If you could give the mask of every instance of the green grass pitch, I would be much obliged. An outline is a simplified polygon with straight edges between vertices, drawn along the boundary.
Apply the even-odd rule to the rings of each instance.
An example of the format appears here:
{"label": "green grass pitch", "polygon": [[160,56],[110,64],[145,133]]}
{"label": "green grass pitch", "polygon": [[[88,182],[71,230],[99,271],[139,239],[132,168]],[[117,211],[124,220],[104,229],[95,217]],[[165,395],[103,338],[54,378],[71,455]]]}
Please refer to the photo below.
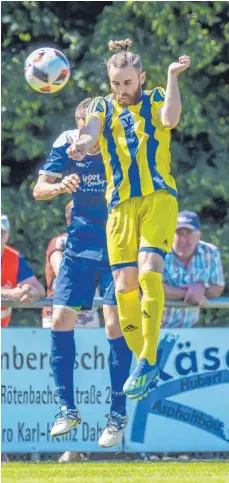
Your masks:
{"label": "green grass pitch", "polygon": [[141,462],[143,463],[135,462],[85,462],[83,463],[65,464],[51,463],[45,464],[41,463],[37,464],[27,463],[11,463],[3,465],[2,470],[2,483],[47,483],[116,483],[146,483],[150,482],[165,483],[173,483],[177,482],[182,483],[229,483],[229,462],[194,462],[190,463],[174,462]]}

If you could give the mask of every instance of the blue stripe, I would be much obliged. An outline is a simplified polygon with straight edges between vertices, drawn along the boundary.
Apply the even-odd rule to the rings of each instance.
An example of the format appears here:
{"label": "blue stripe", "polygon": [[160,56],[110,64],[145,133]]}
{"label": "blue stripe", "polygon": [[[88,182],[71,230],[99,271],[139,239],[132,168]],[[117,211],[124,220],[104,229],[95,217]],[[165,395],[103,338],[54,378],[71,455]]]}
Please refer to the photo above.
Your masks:
{"label": "blue stripe", "polygon": [[[153,185],[155,191],[162,189],[167,189],[173,196],[177,197],[177,192],[166,183],[163,178],[159,173],[156,168],[156,153],[159,143],[155,138],[155,133],[156,127],[152,123],[152,116],[151,109],[150,96],[143,92],[143,96],[142,105],[140,111],[140,116],[145,119],[145,133],[149,135],[147,143],[147,156],[148,164],[152,179]],[[161,98],[160,94],[157,95]]]}
{"label": "blue stripe", "polygon": [[137,261],[135,262],[127,262],[119,263],[112,265],[111,266],[111,270],[114,271],[118,269],[121,269],[122,268],[131,266],[136,267],[138,266],[138,262]]}
{"label": "blue stripe", "polygon": [[149,252],[159,254],[164,260],[167,253],[167,252],[162,249],[157,248],[153,247],[141,247],[139,250],[139,252]]}
{"label": "blue stripe", "polygon": [[104,112],[104,108],[103,108],[102,104],[98,98],[94,98],[96,99],[93,99],[88,107],[88,115],[89,115],[96,112]]}
{"label": "blue stripe", "polygon": [[96,112],[104,112],[104,106],[102,102],[103,99],[98,99],[97,97],[96,101],[97,99],[97,103],[95,107],[96,107]]}
{"label": "blue stripe", "polygon": [[111,128],[112,122],[112,118],[114,111],[114,107],[111,102],[107,102],[105,99],[106,105],[106,116],[104,129],[103,133],[104,137],[107,141],[108,152],[110,156],[109,162],[112,169],[113,180],[114,188],[111,200],[108,206],[108,212],[115,206],[120,202],[119,192],[118,191],[121,183],[123,179],[123,175],[121,165],[119,158],[117,154],[116,147],[117,147],[113,136]]}
{"label": "blue stripe", "polygon": [[157,89],[155,89],[153,93],[153,98],[155,102],[160,102],[164,101],[165,97],[161,95],[160,91]]}
{"label": "blue stripe", "polygon": [[135,121],[131,112],[126,107],[120,115],[119,114],[119,119],[123,127],[125,135],[127,147],[128,147],[129,153],[131,159],[131,163],[128,172],[130,187],[130,197],[142,196],[140,177],[139,169],[136,157],[138,150],[139,145],[139,141],[134,129],[134,125]]}

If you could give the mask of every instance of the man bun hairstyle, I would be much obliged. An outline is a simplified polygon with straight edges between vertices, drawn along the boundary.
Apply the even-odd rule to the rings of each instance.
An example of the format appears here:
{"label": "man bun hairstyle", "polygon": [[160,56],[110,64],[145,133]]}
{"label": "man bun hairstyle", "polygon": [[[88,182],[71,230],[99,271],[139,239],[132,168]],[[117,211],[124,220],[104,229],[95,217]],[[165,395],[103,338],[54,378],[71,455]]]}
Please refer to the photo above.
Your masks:
{"label": "man bun hairstyle", "polygon": [[127,50],[132,46],[132,40],[127,39],[125,40],[120,40],[116,41],[110,40],[108,45],[110,51],[116,52],[118,53],[113,54],[110,58],[106,63],[108,73],[111,66],[118,68],[123,68],[128,66],[132,66],[137,69],[141,74],[142,70],[142,64],[141,59],[139,55]]}
{"label": "man bun hairstyle", "polygon": [[111,40],[109,41],[108,46],[110,51],[124,50],[125,51],[132,46],[132,40],[128,39],[124,40],[116,41]]}

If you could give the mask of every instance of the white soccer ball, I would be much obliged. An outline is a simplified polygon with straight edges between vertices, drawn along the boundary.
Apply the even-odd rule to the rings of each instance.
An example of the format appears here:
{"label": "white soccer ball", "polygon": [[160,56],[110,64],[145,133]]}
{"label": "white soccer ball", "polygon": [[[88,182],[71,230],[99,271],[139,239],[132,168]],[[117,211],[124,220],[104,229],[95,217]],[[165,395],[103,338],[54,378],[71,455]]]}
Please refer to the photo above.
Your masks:
{"label": "white soccer ball", "polygon": [[31,53],[25,61],[24,72],[25,77],[30,86],[35,90],[41,93],[53,93],[58,91],[64,87],[68,81],[70,74],[70,66],[68,60],[64,54],[58,50],[53,48],[46,47],[35,50]]}

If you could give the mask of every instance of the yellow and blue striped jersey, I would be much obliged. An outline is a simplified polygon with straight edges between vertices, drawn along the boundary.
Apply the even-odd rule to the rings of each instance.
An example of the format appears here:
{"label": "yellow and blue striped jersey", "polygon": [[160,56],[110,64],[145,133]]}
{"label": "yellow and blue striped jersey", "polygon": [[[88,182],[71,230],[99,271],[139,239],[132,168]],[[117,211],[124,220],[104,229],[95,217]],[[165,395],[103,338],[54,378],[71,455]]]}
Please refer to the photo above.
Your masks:
{"label": "yellow and blue striped jersey", "polygon": [[159,87],[151,91],[144,91],[138,104],[125,107],[120,106],[111,95],[104,98],[99,96],[93,100],[88,108],[87,121],[94,116],[98,116],[102,121],[102,129],[99,140],[107,178],[107,186],[106,197],[109,211],[120,203],[132,197],[146,196],[159,189],[167,189],[172,195],[177,196],[176,185],[174,180],[170,173],[170,130],[163,127],[158,114],[159,109],[163,106],[165,93],[163,89]]}

